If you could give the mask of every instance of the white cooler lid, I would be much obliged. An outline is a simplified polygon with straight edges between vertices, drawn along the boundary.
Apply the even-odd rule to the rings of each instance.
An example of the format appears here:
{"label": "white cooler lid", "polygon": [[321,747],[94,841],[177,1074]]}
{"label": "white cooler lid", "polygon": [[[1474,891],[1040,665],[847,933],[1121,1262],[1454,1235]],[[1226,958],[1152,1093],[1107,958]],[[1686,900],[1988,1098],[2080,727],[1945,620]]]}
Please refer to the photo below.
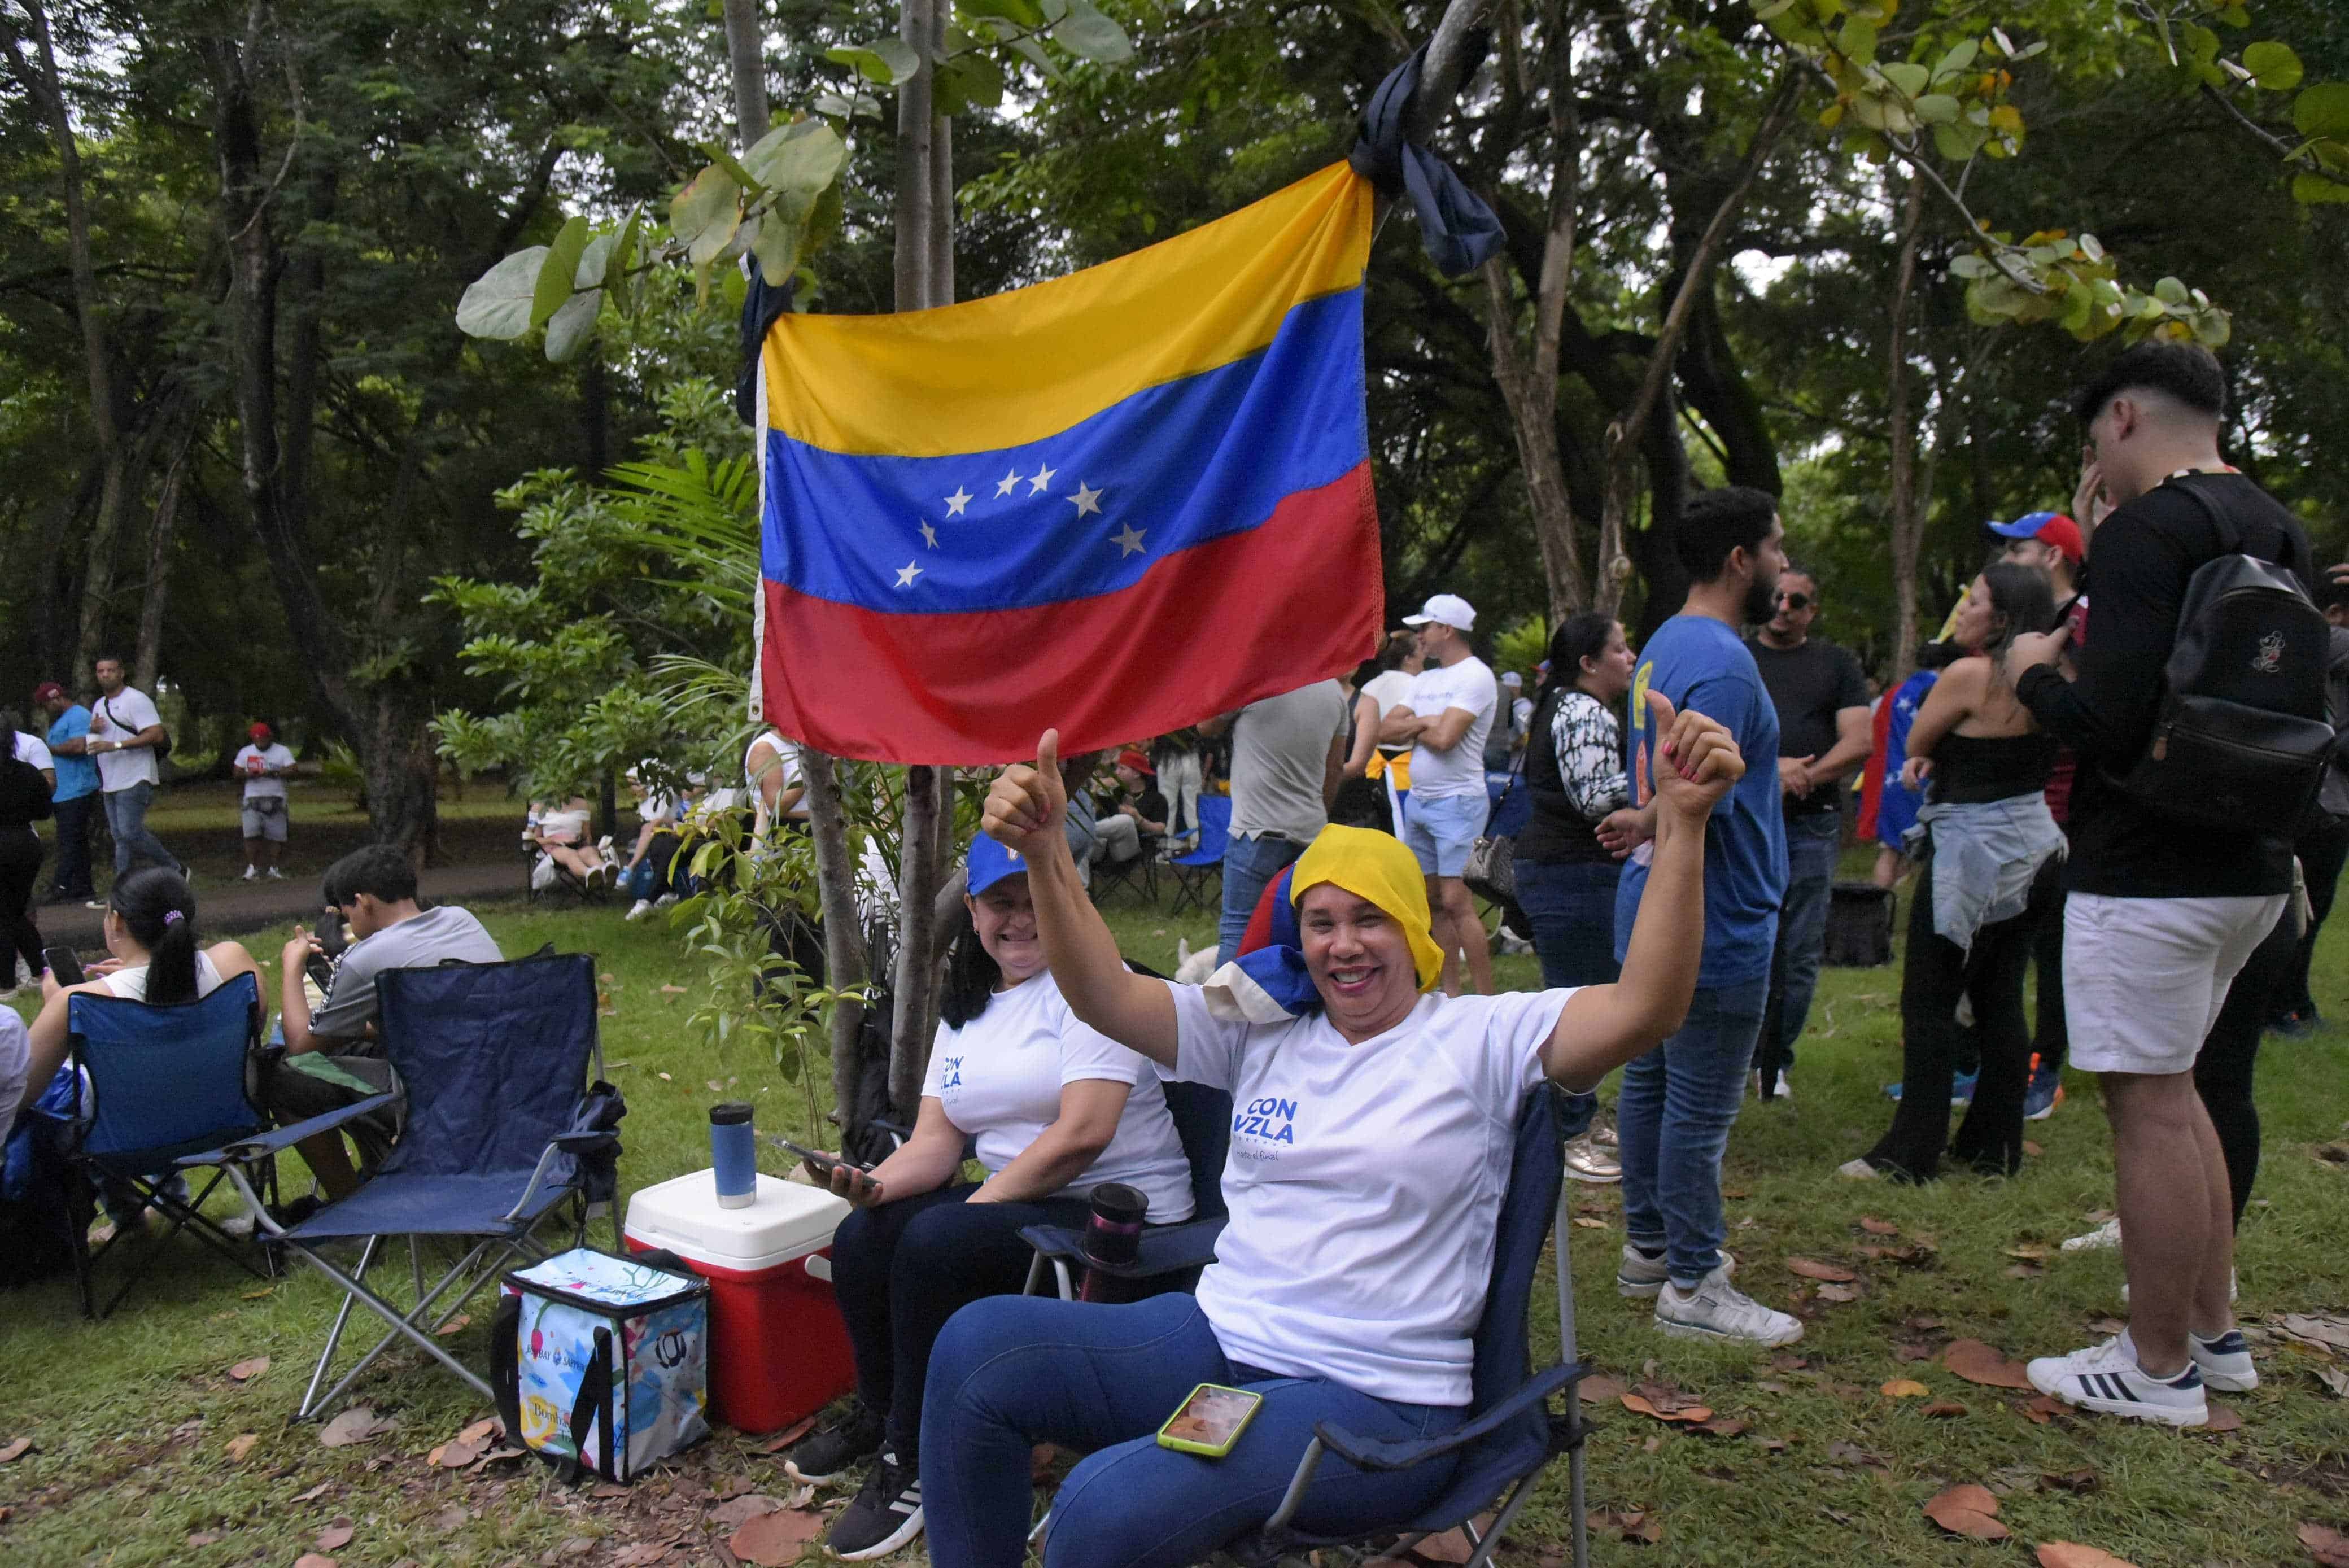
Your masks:
{"label": "white cooler lid", "polygon": [[630,1240],[673,1251],[688,1259],[748,1271],[771,1266],[828,1247],[838,1224],[852,1210],[846,1201],[832,1193],[762,1173],[758,1176],[756,1202],[730,1210],[718,1205],[714,1171],[705,1169],[636,1191],[630,1197],[625,1230]]}

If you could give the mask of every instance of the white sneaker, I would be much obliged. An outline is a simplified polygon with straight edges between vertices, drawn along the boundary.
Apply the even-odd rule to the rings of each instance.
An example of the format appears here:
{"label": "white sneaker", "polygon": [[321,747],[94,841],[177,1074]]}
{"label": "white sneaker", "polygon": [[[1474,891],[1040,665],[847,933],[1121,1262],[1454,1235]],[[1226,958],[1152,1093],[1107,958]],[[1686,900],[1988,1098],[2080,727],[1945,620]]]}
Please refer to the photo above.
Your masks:
{"label": "white sneaker", "polygon": [[1746,1343],[1762,1347],[1776,1347],[1802,1338],[1805,1326],[1792,1315],[1767,1308],[1729,1284],[1730,1267],[1725,1260],[1692,1292],[1684,1293],[1676,1284],[1667,1284],[1657,1297],[1654,1315],[1657,1329],[1670,1337]]}
{"label": "white sneaker", "polygon": [[675,893],[664,893],[653,901],[656,910],[667,909],[676,904],[679,901]]}
{"label": "white sneaker", "polygon": [[243,872],[242,880],[248,882],[255,881],[260,876],[257,868],[249,864]]}
{"label": "white sneaker", "polygon": [[[1789,1073],[1783,1070],[1778,1075],[1774,1099],[1791,1103],[1793,1099]],[[1757,1071],[1749,1072],[1749,1092],[1751,1097],[1759,1099],[1762,1094],[1761,1074]]]}
{"label": "white sneaker", "polygon": [[2041,1392],[2085,1410],[2183,1427],[2202,1427],[2209,1419],[2207,1397],[2199,1367],[2191,1360],[2182,1372],[2168,1379],[2157,1379],[2142,1370],[2127,1332],[2068,1356],[2033,1359],[2025,1368],[2030,1381]]}
{"label": "white sneaker", "polygon": [[651,900],[638,899],[624,918],[631,922],[636,921],[650,913],[654,907]]}
{"label": "white sneaker", "polygon": [[2061,1251],[2070,1253],[2116,1248],[2120,1245],[2120,1226],[2116,1217],[2104,1222],[2092,1231],[2068,1238],[2061,1243]]}
{"label": "white sneaker", "polygon": [[1651,1259],[1627,1242],[1622,1248],[1617,1280],[1619,1293],[1627,1298],[1644,1299],[1657,1296],[1669,1280],[1669,1269],[1662,1253]]}
{"label": "white sneaker", "polygon": [[277,881],[285,880],[282,872],[276,866],[272,866],[264,872],[265,880]]}
{"label": "white sneaker", "polygon": [[2248,1392],[2259,1387],[2259,1378],[2248,1343],[2239,1330],[2231,1328],[2221,1335],[2209,1339],[2189,1332],[2189,1355],[2207,1388],[2222,1392]]}
{"label": "white sneaker", "polygon": [[1845,1162],[1837,1167],[1836,1174],[1842,1179],[1855,1181],[1879,1181],[1881,1173],[1865,1158],[1861,1157]]}
{"label": "white sneaker", "polygon": [[1618,1183],[1621,1178],[1621,1164],[1615,1154],[1599,1147],[1589,1132],[1567,1141],[1564,1149],[1563,1173],[1568,1180],[1596,1184]]}

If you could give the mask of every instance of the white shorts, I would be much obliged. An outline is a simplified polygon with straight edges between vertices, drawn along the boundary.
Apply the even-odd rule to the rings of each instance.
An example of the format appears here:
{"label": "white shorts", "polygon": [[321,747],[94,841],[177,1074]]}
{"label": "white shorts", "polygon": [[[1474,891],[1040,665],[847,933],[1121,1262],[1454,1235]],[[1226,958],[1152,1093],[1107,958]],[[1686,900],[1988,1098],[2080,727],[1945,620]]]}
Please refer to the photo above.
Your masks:
{"label": "white shorts", "polygon": [[2064,1004],[2071,1064],[2085,1071],[2169,1075],[2189,1072],[2227,997],[2230,983],[2282,913],[2287,894],[2141,899],[2074,892],[2066,902],[2063,953]]}

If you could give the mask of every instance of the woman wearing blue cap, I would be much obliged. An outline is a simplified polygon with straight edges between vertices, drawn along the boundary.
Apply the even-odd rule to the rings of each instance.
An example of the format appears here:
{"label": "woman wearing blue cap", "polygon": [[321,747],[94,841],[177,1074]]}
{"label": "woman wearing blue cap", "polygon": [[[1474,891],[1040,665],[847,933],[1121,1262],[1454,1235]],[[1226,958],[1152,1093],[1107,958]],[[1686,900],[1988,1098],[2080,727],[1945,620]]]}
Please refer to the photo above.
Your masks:
{"label": "woman wearing blue cap", "polygon": [[[842,1164],[830,1176],[833,1190],[856,1205],[833,1241],[833,1284],[854,1349],[860,1408],[849,1421],[810,1437],[792,1451],[785,1469],[801,1481],[826,1480],[874,1453],[879,1460],[826,1538],[834,1555],[857,1562],[894,1553],[923,1530],[918,1446],[926,1374],[935,1336],[958,1307],[985,1296],[1021,1290],[1032,1253],[1018,1232],[1030,1225],[1082,1226],[1095,1186],[1120,1181],[1145,1194],[1150,1223],[1183,1222],[1194,1213],[1189,1169],[1152,1065],[1075,1019],[1049,971],[1030,892],[1027,861],[994,840],[978,838],[967,855],[966,917],[951,937],[939,1025],[913,1134],[868,1174]],[[959,1178],[968,1142],[988,1178],[976,1184]]]}
{"label": "woman wearing blue cap", "polygon": [[[1419,863],[1393,837],[1347,826],[1327,827],[1292,868],[1293,940],[1247,955],[1198,988],[1133,975],[1079,884],[1059,826],[1067,802],[1049,731],[1035,767],[1014,767],[996,781],[986,807],[986,830],[1035,858],[1030,880],[1044,948],[1077,1016],[1156,1061],[1170,1078],[1224,1087],[1244,1109],[1222,1181],[1231,1217],[1197,1290],[1118,1306],[1006,1296],[965,1307],[939,1336],[929,1371],[926,1413],[930,1561],[939,1568],[1015,1568],[1030,1525],[1030,1445],[1062,1441],[1091,1449],[1057,1493],[1043,1554],[1047,1568],[1155,1568],[1198,1562],[1272,1515],[1319,1421],[1381,1441],[1436,1438],[1461,1427],[1519,1107],[1545,1080],[1581,1091],[1678,1028],[1693,994],[1702,940],[1706,819],[1746,766],[1726,729],[1652,693],[1641,778],[1653,788],[1659,833],[1619,981],[1576,989],[1456,997],[1431,995],[1442,965]],[[1450,1481],[1448,1460],[1384,1475],[1325,1461],[1305,1491],[1297,1521],[1313,1532],[1410,1517]],[[1263,1402],[1223,1458],[1207,1460],[1159,1445],[1154,1435],[1202,1381],[1257,1391]]]}

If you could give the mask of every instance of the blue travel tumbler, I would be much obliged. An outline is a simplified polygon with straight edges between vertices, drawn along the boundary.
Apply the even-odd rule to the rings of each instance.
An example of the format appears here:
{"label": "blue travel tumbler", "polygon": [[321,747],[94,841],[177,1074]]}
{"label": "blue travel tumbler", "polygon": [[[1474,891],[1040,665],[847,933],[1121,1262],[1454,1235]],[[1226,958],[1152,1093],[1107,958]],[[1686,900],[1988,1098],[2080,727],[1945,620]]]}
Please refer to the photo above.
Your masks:
{"label": "blue travel tumbler", "polygon": [[757,1184],[752,1106],[745,1102],[724,1102],[712,1107],[709,1113],[711,1143],[717,1200],[719,1207],[731,1209],[750,1206],[755,1202]]}

